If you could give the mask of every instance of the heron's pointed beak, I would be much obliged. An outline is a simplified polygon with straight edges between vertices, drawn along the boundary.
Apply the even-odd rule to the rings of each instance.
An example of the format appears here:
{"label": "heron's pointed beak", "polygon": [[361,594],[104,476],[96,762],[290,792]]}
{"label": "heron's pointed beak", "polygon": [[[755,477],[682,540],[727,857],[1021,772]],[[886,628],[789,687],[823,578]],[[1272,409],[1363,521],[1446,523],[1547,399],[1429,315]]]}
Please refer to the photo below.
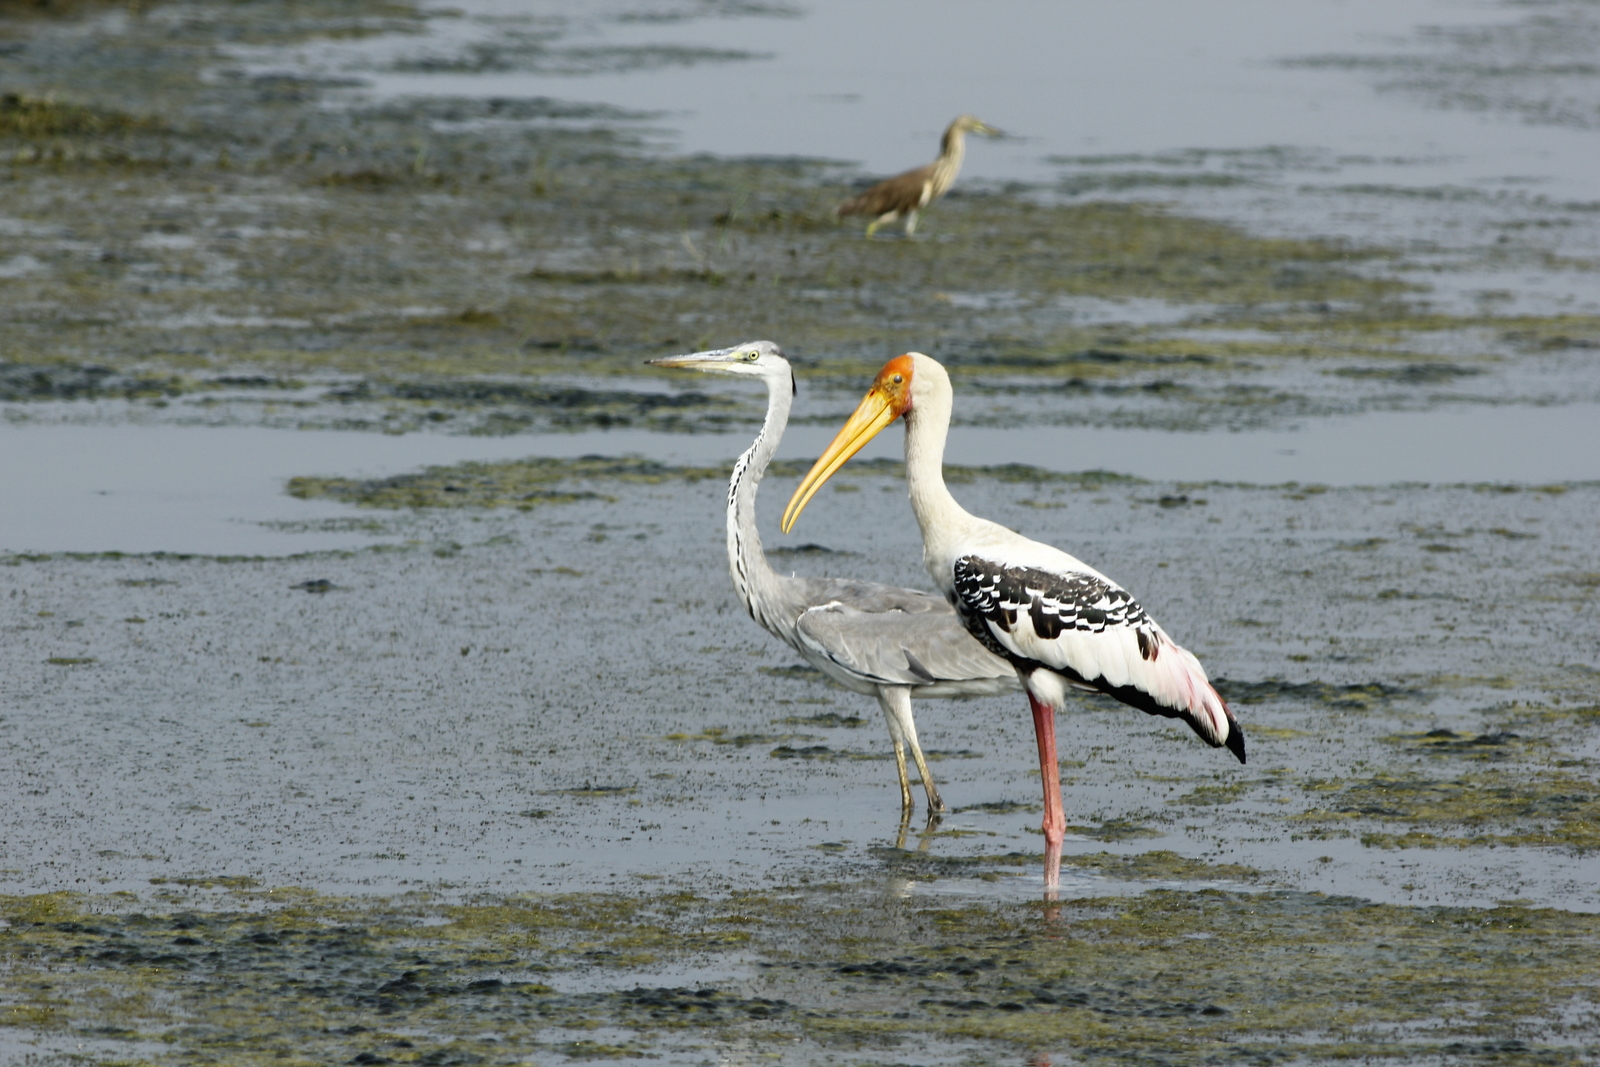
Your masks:
{"label": "heron's pointed beak", "polygon": [[675,368],[683,368],[703,370],[735,362],[737,357],[737,348],[716,349],[675,356],[657,358],[646,361],[648,365]]}
{"label": "heron's pointed beak", "polygon": [[828,479],[853,456],[904,412],[876,383],[799,485],[786,508],[781,525],[783,532],[790,532],[806,504]]}

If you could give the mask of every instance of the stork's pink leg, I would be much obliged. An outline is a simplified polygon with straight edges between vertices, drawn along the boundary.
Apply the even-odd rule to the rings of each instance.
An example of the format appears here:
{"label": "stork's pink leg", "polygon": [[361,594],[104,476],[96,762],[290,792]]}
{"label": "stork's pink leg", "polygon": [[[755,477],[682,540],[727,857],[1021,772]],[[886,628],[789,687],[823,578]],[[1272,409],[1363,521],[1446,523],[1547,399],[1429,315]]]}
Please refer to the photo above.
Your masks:
{"label": "stork's pink leg", "polygon": [[1059,883],[1059,868],[1066,824],[1060,788],[1059,769],[1055,739],[1055,713],[1052,707],[1039,701],[1030,690],[1028,695],[1033,715],[1043,785],[1044,809],[1042,827],[1046,843],[1044,880],[1046,889],[1055,889]]}

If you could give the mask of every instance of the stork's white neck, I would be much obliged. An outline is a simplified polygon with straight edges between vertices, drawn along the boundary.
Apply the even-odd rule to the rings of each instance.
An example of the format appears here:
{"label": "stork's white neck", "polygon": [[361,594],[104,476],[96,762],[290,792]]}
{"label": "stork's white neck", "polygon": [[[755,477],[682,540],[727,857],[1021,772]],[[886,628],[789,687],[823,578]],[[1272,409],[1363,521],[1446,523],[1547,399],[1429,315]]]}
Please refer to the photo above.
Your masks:
{"label": "stork's white neck", "polygon": [[930,369],[918,362],[915,373],[928,387],[917,390],[912,408],[905,415],[905,462],[910,501],[922,533],[925,564],[938,587],[948,594],[953,588],[953,564],[956,547],[975,526],[988,524],[965,511],[949,492],[942,474],[943,458],[954,396],[942,368],[929,359]]}

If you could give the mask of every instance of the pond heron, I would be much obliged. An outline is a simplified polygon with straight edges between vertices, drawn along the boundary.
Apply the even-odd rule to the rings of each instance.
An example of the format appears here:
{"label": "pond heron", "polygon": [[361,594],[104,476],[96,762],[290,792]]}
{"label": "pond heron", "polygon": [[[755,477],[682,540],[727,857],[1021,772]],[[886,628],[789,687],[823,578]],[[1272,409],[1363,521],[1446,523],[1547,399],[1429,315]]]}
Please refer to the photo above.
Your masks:
{"label": "pond heron", "polygon": [[905,235],[913,236],[919,211],[944,195],[953,183],[962,165],[965,149],[965,133],[970,132],[999,137],[1000,132],[972,115],[964,114],[953,120],[943,135],[940,154],[933,162],[879,182],[861,194],[841,204],[836,210],[837,216],[856,215],[875,216],[865,232],[870,238],[880,227],[903,217]]}

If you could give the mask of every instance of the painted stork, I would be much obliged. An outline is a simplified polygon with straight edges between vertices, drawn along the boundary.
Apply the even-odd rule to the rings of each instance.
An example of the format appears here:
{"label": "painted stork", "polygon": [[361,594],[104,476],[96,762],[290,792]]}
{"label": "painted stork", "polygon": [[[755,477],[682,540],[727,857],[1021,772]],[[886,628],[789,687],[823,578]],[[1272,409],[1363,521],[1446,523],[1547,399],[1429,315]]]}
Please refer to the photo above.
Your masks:
{"label": "painted stork", "polygon": [[871,439],[900,416],[905,418],[905,464],[911,504],[921,529],[926,567],[972,634],[989,649],[1011,661],[1027,693],[1033,715],[1044,790],[1045,884],[1056,887],[1065,826],[1055,742],[1055,716],[1069,688],[1102,692],[1150,714],[1184,719],[1207,744],[1226,747],[1243,763],[1246,757],[1243,731],[1193,655],[1173,641],[1126,590],[1073,556],[966,512],[949,493],[942,475],[942,461],[954,395],[943,365],[922,353],[907,353],[885,364],[862,402],[796,490],[783,516],[782,529],[789,533],[803,508],[824,482]]}
{"label": "painted stork", "polygon": [[964,136],[968,131],[998,137],[1001,133],[969,113],[954,119],[943,135],[940,154],[932,163],[905,172],[880,182],[836,208],[835,215],[871,215],[875,218],[867,227],[866,236],[871,237],[881,227],[903,216],[905,236],[913,236],[919,211],[944,195],[953,183],[963,163],[965,149]]}
{"label": "painted stork", "polygon": [[775,342],[754,340],[734,347],[652,360],[650,364],[759,379],[766,384],[769,402],[765,421],[753,444],[735,463],[728,490],[726,537],[729,569],[737,595],[753,619],[841,687],[876,697],[886,717],[898,769],[903,820],[914,808],[904,751],[908,745],[924,784],[930,816],[945,809],[919,743],[912,711],[911,696],[964,697],[1005,693],[1019,688],[1011,665],[972,638],[944,599],[921,591],[847,579],[786,577],[774,572],[765,555],[755,519],[756,490],[783,436],[797,389],[790,364]]}

